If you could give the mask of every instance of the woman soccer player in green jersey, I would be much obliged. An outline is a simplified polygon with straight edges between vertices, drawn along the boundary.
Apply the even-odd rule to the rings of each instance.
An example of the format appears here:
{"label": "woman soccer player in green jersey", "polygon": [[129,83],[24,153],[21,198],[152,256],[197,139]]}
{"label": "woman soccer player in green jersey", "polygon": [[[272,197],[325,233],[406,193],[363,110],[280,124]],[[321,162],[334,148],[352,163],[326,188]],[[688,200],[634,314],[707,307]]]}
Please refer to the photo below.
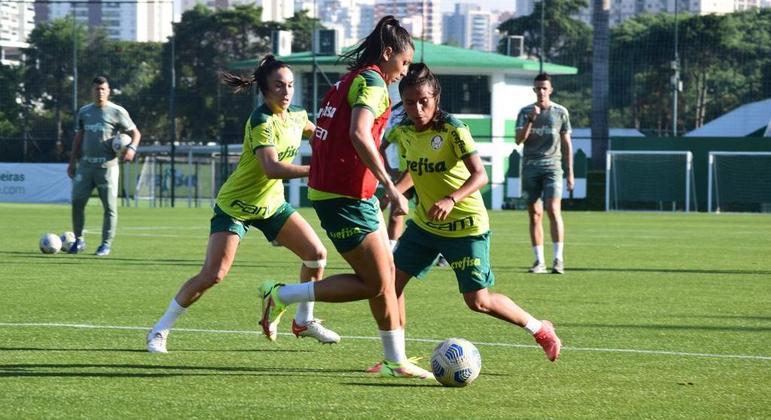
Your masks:
{"label": "woman soccer player in green jersey", "polygon": [[489,315],[524,328],[530,332],[545,351],[549,360],[554,361],[559,355],[561,344],[550,321],[538,321],[506,296],[489,290],[495,282],[489,259],[490,239],[488,216],[479,189],[489,181],[468,128],[465,124],[439,108],[441,87],[436,77],[424,63],[412,64],[406,76],[398,85],[407,118],[386,134],[390,142],[399,146],[399,150],[406,161],[406,171],[396,185],[400,192],[414,186],[417,197],[417,204],[394,252],[396,271],[396,291],[400,306],[401,326],[405,323],[404,289],[412,277],[422,278],[431,268],[438,254],[444,255],[454,272],[465,303],[471,310]]}
{"label": "woman soccer player in green jersey", "polygon": [[[302,261],[300,280],[306,282],[321,279],[326,261],[326,249],[311,227],[285,199],[282,179],[308,177],[310,166],[291,164],[299,149],[302,135],[312,133],[316,127],[308,120],[306,110],[291,104],[294,92],[294,78],[290,67],[268,54],[249,79],[225,73],[223,80],[237,92],[248,91],[253,84],[257,85],[265,101],[255,109],[246,123],[242,154],[237,167],[219,191],[212,219],[206,258],[200,272],[183,284],[165,313],[147,335],[147,349],[151,352],[165,353],[168,333],[179,316],[202,296],[204,292],[224,279],[233,263],[238,245],[250,226],[260,229],[268,241],[276,241],[297,255]],[[291,331],[298,337],[311,336],[323,343],[337,343],[340,339],[339,335],[323,326],[313,316],[313,302],[306,302],[298,305]],[[268,339],[275,340],[276,331],[272,331]]]}

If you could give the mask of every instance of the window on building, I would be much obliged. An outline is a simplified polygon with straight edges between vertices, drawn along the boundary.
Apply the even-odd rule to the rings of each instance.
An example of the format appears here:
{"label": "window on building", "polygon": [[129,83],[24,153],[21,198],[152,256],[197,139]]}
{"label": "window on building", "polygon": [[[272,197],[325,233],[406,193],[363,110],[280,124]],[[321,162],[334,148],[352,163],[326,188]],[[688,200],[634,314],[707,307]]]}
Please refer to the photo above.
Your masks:
{"label": "window on building", "polygon": [[[303,74],[304,82],[302,88],[302,102],[301,106],[312,115],[319,110],[317,108],[318,104],[313,104],[313,73],[308,72]],[[320,102],[330,87],[327,81],[321,73],[317,73],[317,100]],[[332,73],[326,72],[326,77],[333,83],[339,80],[342,75],[338,73]]]}
{"label": "window on building", "polygon": [[456,75],[437,75],[442,87],[441,101],[441,105],[443,109],[451,113],[462,114],[482,114],[487,115],[491,114],[491,95],[488,76]]}

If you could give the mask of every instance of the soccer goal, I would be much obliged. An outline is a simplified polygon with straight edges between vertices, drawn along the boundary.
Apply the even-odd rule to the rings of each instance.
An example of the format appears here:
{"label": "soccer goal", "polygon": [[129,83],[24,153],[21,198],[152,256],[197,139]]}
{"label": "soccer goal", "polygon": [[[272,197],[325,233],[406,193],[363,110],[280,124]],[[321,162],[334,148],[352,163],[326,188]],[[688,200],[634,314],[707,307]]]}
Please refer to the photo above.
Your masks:
{"label": "soccer goal", "polygon": [[734,212],[771,212],[771,152],[733,152],[711,151],[708,156],[708,212],[719,212],[723,211]]}
{"label": "soccer goal", "polygon": [[606,211],[619,210],[690,211],[696,202],[695,195],[692,155],[691,151],[608,151],[606,157]]}

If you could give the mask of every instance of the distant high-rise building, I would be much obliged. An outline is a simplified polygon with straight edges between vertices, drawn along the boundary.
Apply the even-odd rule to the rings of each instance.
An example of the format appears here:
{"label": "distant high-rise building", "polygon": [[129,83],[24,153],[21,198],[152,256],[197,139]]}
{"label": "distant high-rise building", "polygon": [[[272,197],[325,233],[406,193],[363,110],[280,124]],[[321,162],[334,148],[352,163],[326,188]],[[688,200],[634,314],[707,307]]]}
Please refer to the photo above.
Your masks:
{"label": "distant high-rise building", "polygon": [[515,12],[517,17],[527,16],[533,13],[535,6],[535,0],[516,0],[516,5]]}
{"label": "distant high-rise building", "polygon": [[[310,17],[317,16],[321,24],[328,29],[334,29],[340,32],[343,46],[351,46],[369,34],[374,27],[374,8],[375,0],[318,0],[314,1],[308,0],[295,0],[295,10],[307,10]],[[314,11],[314,2],[316,10]]]}
{"label": "distant high-rise building", "polygon": [[146,42],[164,42],[172,33],[172,3],[162,0],[146,0],[138,3],[104,2],[82,3],[49,3],[47,12],[38,17],[38,21],[75,16],[77,22],[90,28],[103,27],[106,31],[109,38],[119,40]]}
{"label": "distant high-rise building", "polygon": [[26,42],[29,35],[34,27],[35,13],[35,9],[33,3],[11,2],[0,2],[0,62],[4,65],[15,65],[19,64],[22,58],[22,49],[29,46]]}
{"label": "distant high-rise building", "polygon": [[[610,26],[614,26],[628,19],[641,14],[676,13],[705,15],[710,14],[721,14],[761,7],[761,0],[615,0],[610,3],[610,10],[609,14]],[[581,10],[577,17],[586,23],[591,25],[592,9],[591,1],[589,7]]]}
{"label": "distant high-rise building", "polygon": [[762,4],[761,0],[734,0],[735,4],[734,11],[740,11],[761,8]]}
{"label": "distant high-rise building", "polygon": [[403,19],[420,17],[423,23],[421,33],[412,33],[413,37],[423,38],[437,44],[441,43],[442,35],[442,17],[440,0],[409,1],[397,0],[377,0],[374,7],[374,12],[375,22],[387,15],[393,15],[401,21]]}
{"label": "distant high-rise building", "polygon": [[482,11],[480,6],[474,4],[464,3],[456,3],[454,13],[445,13],[443,19],[443,42],[466,48],[484,51],[492,51],[495,42],[493,38],[497,24],[494,20],[492,12]]}
{"label": "distant high-rise building", "polygon": [[262,12],[262,21],[265,22],[269,21],[278,22],[282,22],[287,19],[292,17],[294,15],[295,5],[294,0],[261,0]]}

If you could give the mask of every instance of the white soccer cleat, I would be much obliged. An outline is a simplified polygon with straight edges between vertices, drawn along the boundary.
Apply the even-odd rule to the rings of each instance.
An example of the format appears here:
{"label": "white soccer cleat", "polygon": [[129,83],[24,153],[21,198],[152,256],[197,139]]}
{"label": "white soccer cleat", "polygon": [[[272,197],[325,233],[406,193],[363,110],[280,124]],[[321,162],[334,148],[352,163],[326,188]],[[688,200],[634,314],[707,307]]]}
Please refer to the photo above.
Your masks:
{"label": "white soccer cleat", "polygon": [[303,325],[299,325],[294,319],[292,325],[292,331],[296,337],[310,337],[314,338],[323,344],[335,344],[340,342],[341,338],[337,333],[325,327],[321,324],[321,320],[314,319]]}
{"label": "white soccer cleat", "polygon": [[555,258],[553,261],[552,273],[555,274],[564,274],[564,264],[562,260],[560,259]]}
{"label": "white soccer cleat", "polygon": [[533,265],[528,271],[530,273],[539,274],[543,274],[548,272],[545,263],[536,260]]}
{"label": "white soccer cleat", "polygon": [[148,352],[153,353],[168,353],[166,345],[167,339],[169,332],[168,330],[155,331],[151,330],[147,336],[147,348]]}

